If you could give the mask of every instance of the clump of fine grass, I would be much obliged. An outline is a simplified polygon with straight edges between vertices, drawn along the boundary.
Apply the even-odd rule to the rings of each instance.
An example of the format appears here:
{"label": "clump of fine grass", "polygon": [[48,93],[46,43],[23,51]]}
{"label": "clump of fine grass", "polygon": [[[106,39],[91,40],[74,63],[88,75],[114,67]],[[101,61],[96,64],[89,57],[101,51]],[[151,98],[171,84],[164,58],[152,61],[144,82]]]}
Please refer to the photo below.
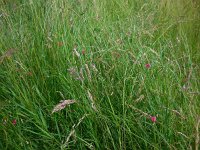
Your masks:
{"label": "clump of fine grass", "polygon": [[200,18],[198,1],[183,0],[171,1],[163,0],[159,2],[153,0],[148,2],[139,0],[123,1],[119,0],[67,1],[62,0],[46,1],[39,0],[35,2],[22,0],[17,2],[0,0],[0,108],[1,112],[0,117],[0,149],[136,149],[199,149],[199,116],[200,112],[199,91],[199,66]]}

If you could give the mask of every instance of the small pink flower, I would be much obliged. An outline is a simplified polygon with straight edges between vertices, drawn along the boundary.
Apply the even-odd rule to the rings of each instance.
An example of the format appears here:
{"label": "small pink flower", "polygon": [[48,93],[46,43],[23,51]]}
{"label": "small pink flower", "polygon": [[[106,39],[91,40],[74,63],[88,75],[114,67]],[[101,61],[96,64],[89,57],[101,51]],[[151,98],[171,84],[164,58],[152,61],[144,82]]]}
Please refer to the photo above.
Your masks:
{"label": "small pink flower", "polygon": [[145,66],[148,70],[151,66],[149,63],[145,65]]}
{"label": "small pink flower", "polygon": [[17,121],[15,118],[13,121],[12,119],[12,124],[15,125],[16,125]]}
{"label": "small pink flower", "polygon": [[153,123],[157,122],[156,121],[156,116],[151,116],[150,118]]}

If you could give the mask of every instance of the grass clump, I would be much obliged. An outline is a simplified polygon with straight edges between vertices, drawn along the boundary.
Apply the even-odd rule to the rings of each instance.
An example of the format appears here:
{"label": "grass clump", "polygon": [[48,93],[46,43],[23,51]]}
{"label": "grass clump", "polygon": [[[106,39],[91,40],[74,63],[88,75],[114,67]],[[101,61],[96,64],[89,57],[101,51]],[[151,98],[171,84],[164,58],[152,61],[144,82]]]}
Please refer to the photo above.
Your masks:
{"label": "grass clump", "polygon": [[[200,25],[199,2],[190,0],[174,1],[163,0],[159,1],[129,0],[124,1],[118,0],[80,0],[74,1],[70,0],[36,1],[27,0],[13,1],[0,0],[0,89],[0,141],[0,149],[189,149],[199,149],[199,139],[200,106],[199,97],[199,73]],[[52,113],[53,109],[57,111]]]}

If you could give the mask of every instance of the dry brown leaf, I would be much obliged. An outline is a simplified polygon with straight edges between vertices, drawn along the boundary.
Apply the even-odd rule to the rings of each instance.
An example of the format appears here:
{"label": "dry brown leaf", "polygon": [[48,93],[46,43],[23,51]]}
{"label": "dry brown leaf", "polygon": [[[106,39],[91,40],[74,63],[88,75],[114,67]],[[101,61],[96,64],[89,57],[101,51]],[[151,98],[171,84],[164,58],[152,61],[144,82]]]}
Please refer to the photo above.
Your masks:
{"label": "dry brown leaf", "polygon": [[91,81],[91,73],[89,69],[88,64],[85,64],[85,66],[87,74],[89,81]]}

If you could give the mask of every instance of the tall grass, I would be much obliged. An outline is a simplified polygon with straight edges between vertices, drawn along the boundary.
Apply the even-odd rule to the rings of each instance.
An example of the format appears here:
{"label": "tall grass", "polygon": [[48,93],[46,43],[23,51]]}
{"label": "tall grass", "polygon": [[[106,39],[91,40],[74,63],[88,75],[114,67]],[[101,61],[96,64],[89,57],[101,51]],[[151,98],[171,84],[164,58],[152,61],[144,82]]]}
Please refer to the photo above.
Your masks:
{"label": "tall grass", "polygon": [[[200,109],[199,94],[200,30],[200,5],[198,1],[186,0],[163,0],[159,1],[131,0],[76,0],[55,0],[49,1],[39,0],[35,1],[29,0],[8,1],[0,0],[0,89],[0,132],[0,149],[118,149],[199,149],[199,131]],[[60,101],[65,99],[76,100],[76,102],[59,111],[52,114],[52,110]],[[156,121],[151,120],[151,117],[156,117]]]}

